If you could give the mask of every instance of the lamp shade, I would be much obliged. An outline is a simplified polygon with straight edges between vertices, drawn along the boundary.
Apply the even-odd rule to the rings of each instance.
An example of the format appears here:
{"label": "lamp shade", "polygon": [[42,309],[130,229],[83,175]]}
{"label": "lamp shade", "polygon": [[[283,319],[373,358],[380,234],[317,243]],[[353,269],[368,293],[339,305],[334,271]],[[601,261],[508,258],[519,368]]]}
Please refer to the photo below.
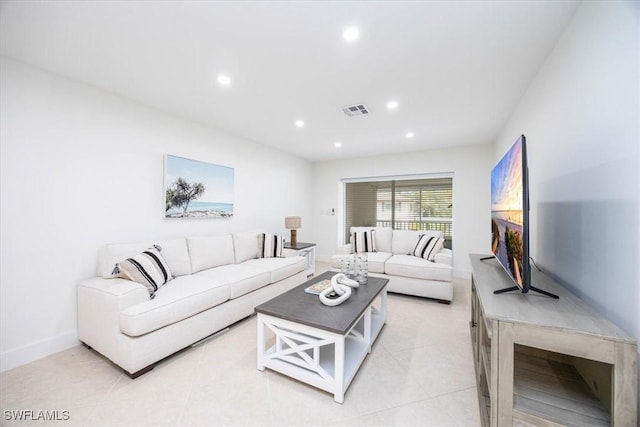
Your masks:
{"label": "lamp shade", "polygon": [[301,227],[301,217],[299,216],[288,216],[290,217],[285,217],[285,228],[288,229],[297,229]]}

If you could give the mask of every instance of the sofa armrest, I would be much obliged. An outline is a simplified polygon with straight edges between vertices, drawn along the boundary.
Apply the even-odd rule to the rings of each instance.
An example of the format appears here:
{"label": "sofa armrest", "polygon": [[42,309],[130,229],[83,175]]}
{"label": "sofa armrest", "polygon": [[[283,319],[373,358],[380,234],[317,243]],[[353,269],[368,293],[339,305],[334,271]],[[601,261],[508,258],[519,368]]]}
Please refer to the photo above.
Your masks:
{"label": "sofa armrest", "polygon": [[443,248],[435,255],[435,262],[438,263],[450,265],[454,264],[453,263],[453,257],[451,249]]}
{"label": "sofa armrest", "polygon": [[101,305],[112,304],[117,309],[118,313],[124,309],[135,304],[149,300],[149,293],[144,285],[128,280],[119,278],[106,279],[99,277],[95,277],[82,281],[78,286],[78,296],[84,300],[89,295],[93,295],[93,297],[101,301]]}
{"label": "sofa armrest", "polygon": [[344,245],[338,246],[336,251],[336,255],[348,255],[352,254],[352,245],[350,244],[346,244]]}
{"label": "sofa armrest", "polygon": [[117,364],[122,362],[118,360],[119,353],[118,339],[120,334],[119,319],[120,313],[126,308],[149,300],[149,293],[143,285],[127,280],[118,278],[106,279],[99,277],[83,280],[78,286],[77,293],[78,334],[80,340],[109,358]]}

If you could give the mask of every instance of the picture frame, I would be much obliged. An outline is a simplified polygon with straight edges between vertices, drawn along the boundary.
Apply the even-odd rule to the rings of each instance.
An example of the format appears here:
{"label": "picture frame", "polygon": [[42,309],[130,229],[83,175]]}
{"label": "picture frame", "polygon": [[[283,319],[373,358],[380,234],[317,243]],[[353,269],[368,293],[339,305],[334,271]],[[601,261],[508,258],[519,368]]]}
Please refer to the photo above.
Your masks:
{"label": "picture frame", "polygon": [[166,154],[164,172],[164,219],[176,219],[195,218],[202,219],[229,218],[233,216],[234,208],[234,168],[218,165],[197,160]]}

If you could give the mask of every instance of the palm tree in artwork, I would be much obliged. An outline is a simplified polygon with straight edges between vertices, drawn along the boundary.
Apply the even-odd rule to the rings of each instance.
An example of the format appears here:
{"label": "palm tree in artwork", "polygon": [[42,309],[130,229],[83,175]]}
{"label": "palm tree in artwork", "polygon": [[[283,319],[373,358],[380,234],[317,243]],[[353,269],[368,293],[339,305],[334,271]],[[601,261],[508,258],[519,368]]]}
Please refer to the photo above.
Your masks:
{"label": "palm tree in artwork", "polygon": [[497,223],[494,219],[491,220],[492,238],[492,252],[497,255],[500,241],[500,232],[499,227]]}
{"label": "palm tree in artwork", "polygon": [[183,207],[183,214],[187,214],[188,207],[191,201],[195,200],[203,194],[205,190],[204,183],[200,182],[189,183],[184,179],[180,177],[166,190],[166,212],[173,207]]}
{"label": "palm tree in artwork", "polygon": [[520,286],[522,286],[522,282],[521,275],[523,259],[523,243],[522,238],[519,232],[515,230],[510,230],[507,226],[505,229],[505,240],[510,269]]}

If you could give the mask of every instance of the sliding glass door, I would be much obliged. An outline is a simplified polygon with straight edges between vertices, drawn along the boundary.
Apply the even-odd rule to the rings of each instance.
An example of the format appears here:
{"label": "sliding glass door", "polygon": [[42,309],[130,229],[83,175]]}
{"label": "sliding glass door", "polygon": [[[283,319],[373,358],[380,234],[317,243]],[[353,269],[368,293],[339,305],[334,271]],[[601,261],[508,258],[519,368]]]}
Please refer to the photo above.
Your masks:
{"label": "sliding glass door", "polygon": [[442,231],[445,238],[447,247],[452,247],[452,236],[453,180],[451,176],[444,177],[440,176],[432,178],[424,177],[413,179],[385,179],[361,181],[344,180],[344,229],[345,243],[349,242],[349,230],[351,226],[390,227],[396,230],[437,230]]}

